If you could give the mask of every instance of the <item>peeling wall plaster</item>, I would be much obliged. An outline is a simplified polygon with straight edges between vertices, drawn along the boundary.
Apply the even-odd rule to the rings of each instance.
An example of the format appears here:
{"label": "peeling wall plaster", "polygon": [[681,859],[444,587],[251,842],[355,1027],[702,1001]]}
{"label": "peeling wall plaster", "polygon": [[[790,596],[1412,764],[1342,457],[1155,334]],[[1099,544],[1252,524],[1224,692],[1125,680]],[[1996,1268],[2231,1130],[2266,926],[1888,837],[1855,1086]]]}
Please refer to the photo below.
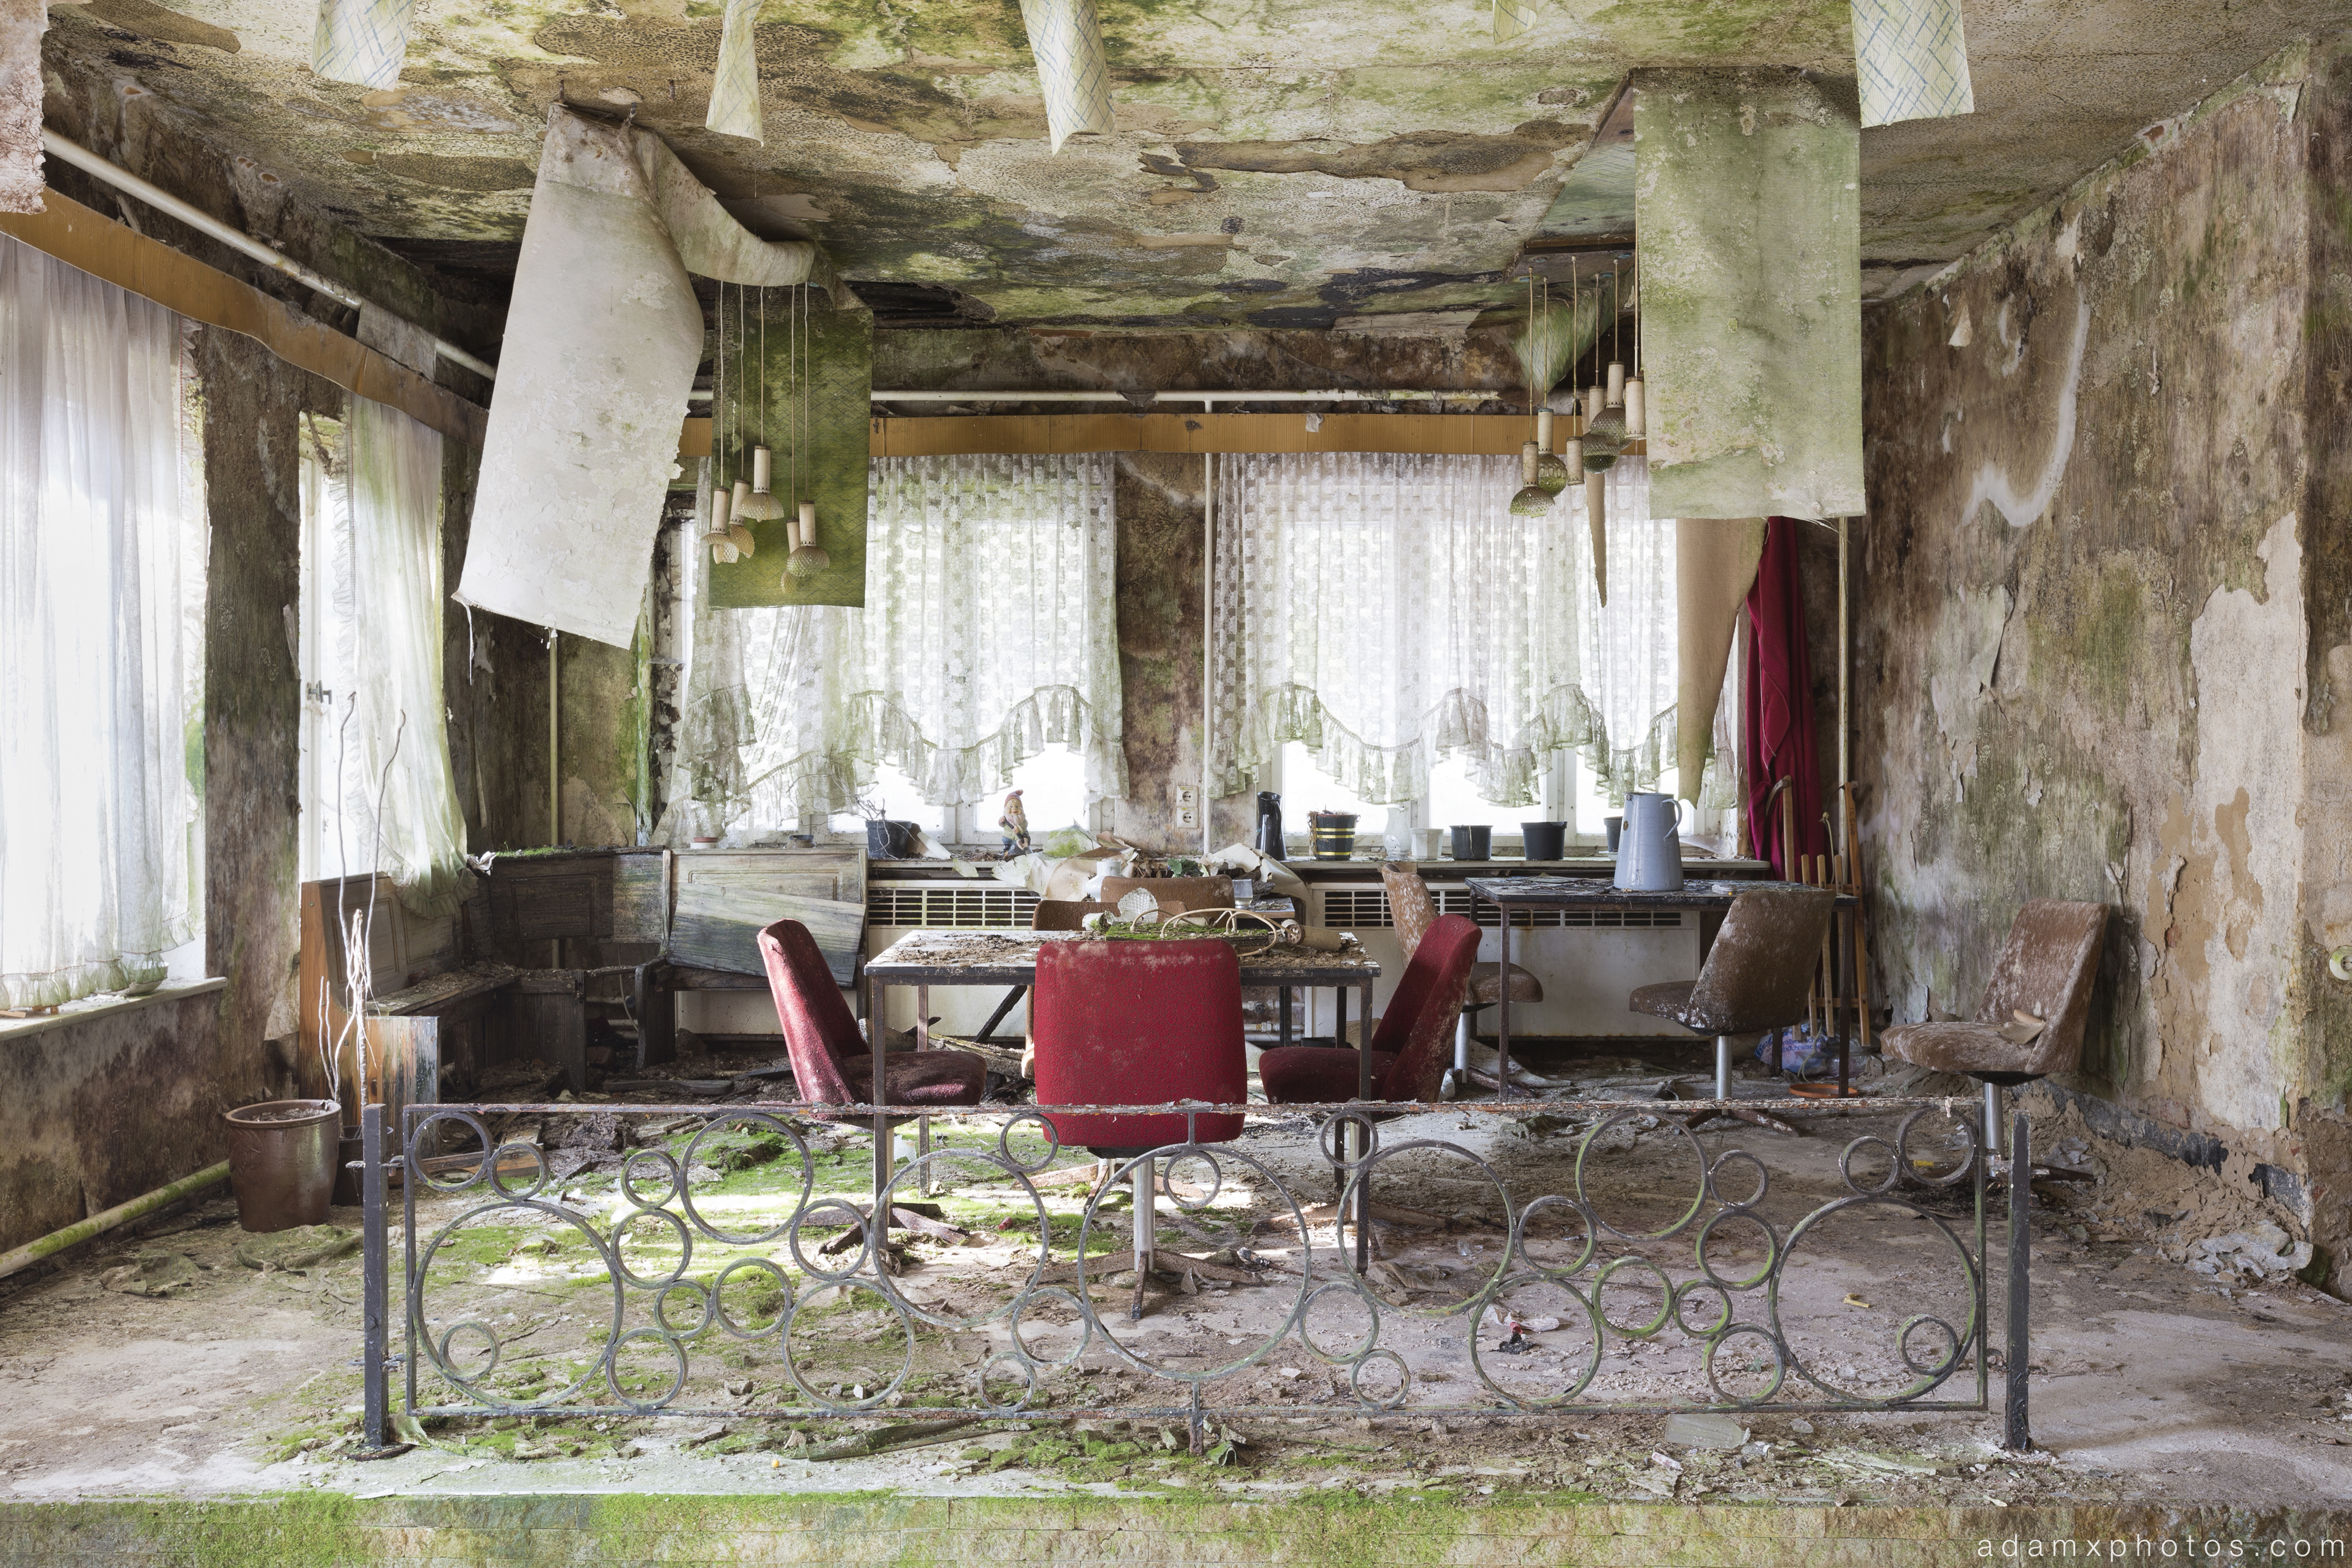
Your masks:
{"label": "peeling wall plaster", "polygon": [[1872,513],[1862,537],[1855,706],[1882,993],[1900,1019],[1971,1013],[2014,910],[2034,895],[2098,900],[2115,909],[2081,1070],[2063,1083],[2295,1174],[2310,1195],[2313,1233],[2343,1263],[2352,1253],[2352,1173],[2315,1162],[2315,1151],[2352,1149],[2342,1117],[2352,1069],[2352,989],[2325,977],[2323,944],[2347,929],[2352,727],[2325,712],[2315,686],[2352,674],[2325,622],[2339,598],[2347,470],[2344,368],[2352,359],[2352,316],[2321,304],[2352,184],[2323,151],[2352,119],[2352,66],[2334,47],[2284,54],[2016,227],[1934,287],[1874,310],[1866,325],[1866,419]]}
{"label": "peeling wall plaster", "polygon": [[2296,887],[2301,868],[2304,620],[2296,517],[2281,516],[2254,552],[2267,565],[2261,594],[2233,587],[2216,587],[2190,627],[2197,760],[2184,812],[2168,816],[2158,833],[2167,857],[2183,863],[2169,901],[2169,925],[2156,940],[2177,956],[2154,978],[2151,998],[2172,1040],[2192,1051],[2198,1102],[2218,1119],[2242,1127],[2278,1128],[2290,1118],[2288,1088],[2300,1064],[2280,1032],[2296,946]]}

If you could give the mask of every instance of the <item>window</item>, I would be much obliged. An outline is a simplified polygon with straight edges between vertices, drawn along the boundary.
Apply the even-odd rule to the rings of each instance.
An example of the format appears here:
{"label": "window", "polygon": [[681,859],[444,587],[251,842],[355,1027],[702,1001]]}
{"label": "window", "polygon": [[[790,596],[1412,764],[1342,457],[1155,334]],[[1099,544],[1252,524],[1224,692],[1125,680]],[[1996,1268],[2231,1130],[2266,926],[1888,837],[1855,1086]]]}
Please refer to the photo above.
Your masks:
{"label": "window", "polygon": [[875,459],[871,470],[866,606],[730,610],[710,605],[706,552],[690,551],[681,584],[689,650],[668,841],[716,831],[743,841],[819,820],[838,831],[859,831],[866,808],[919,823],[950,844],[992,845],[1005,790],[1020,787],[1034,834],[1094,817],[1093,801],[1125,794],[1121,695],[1116,632],[1110,459],[1104,455]]}
{"label": "window", "polygon": [[348,601],[338,609],[333,584],[348,581],[350,517],[344,477],[344,434],[342,422],[308,413],[301,420],[301,516],[299,626],[299,674],[303,695],[300,731],[300,817],[298,852],[299,875],[303,882],[371,873],[375,867],[362,831],[356,840],[344,820],[344,796],[337,782],[345,766],[354,684],[346,641],[336,631],[351,619]]}
{"label": "window", "polygon": [[396,410],[354,397],[346,422],[306,415],[301,431],[302,523],[298,643],[303,693],[299,873],[306,881],[384,873],[411,913],[427,916],[452,913],[463,894],[464,829],[449,762],[442,664],[442,604],[439,538],[441,436]]}
{"label": "window", "polygon": [[0,1006],[40,1009],[201,973],[200,821],[205,529],[196,433],[181,318],[8,238],[0,241],[0,573],[8,608],[0,617]]}
{"label": "window", "polygon": [[[1285,806],[1311,807],[1301,792],[1412,807],[1419,826],[1565,819],[1578,796],[1571,756],[1600,772],[1609,793],[1654,787],[1675,706],[1676,636],[1673,524],[1648,518],[1645,460],[1629,456],[1610,471],[1609,602],[1601,603],[1578,487],[1541,518],[1510,515],[1517,468],[1508,458],[1384,454],[1240,455],[1220,461],[1213,586],[1212,787],[1228,795],[1276,774],[1291,787]],[[1320,737],[1313,772],[1299,768],[1299,741]]]}

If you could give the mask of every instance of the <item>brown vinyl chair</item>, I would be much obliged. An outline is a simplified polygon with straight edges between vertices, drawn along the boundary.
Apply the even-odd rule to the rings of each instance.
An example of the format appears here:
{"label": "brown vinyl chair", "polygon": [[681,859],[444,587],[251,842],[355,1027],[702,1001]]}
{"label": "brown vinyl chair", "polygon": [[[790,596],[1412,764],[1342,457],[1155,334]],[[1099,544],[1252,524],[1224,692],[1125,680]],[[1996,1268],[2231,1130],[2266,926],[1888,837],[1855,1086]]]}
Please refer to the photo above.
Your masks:
{"label": "brown vinyl chair", "polygon": [[1828,889],[1742,891],[1733,901],[1696,981],[1645,985],[1630,993],[1629,1010],[1664,1018],[1698,1034],[1716,1037],[1716,1098],[1730,1100],[1731,1037],[1751,1035],[1804,1021],[1811,985],[1833,912],[1836,894]]}
{"label": "brown vinyl chair", "polygon": [[[1512,1002],[1540,1001],[1544,996],[1539,980],[1531,972],[1517,965],[1510,965],[1507,978],[1500,963],[1476,961],[1470,969],[1467,992],[1454,1030],[1454,1072],[1466,1077],[1475,1013],[1502,1000],[1507,984]],[[1381,875],[1397,937],[1408,966],[1437,916],[1434,899],[1417,868],[1410,862],[1382,862]]]}
{"label": "brown vinyl chair", "polygon": [[[1886,1054],[1916,1065],[1978,1079],[1984,1086],[1985,1134],[1990,1149],[2000,1148],[2001,1091],[2044,1076],[2077,1069],[2108,911],[2102,904],[2042,899],[2027,902],[2016,915],[1973,1022],[1926,1022],[1894,1026],[1882,1036]],[[2000,1031],[2020,1022],[2019,1013],[2041,1024],[2040,1031],[2021,1043]]]}

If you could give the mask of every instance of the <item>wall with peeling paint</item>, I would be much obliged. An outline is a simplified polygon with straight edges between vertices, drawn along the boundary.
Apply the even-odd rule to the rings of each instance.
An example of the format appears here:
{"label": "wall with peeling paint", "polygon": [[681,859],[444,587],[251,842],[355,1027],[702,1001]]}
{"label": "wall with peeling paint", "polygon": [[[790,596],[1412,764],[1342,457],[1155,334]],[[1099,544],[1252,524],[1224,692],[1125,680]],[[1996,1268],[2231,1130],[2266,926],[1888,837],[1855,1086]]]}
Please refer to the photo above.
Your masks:
{"label": "wall with peeling paint", "polygon": [[1972,1014],[2011,915],[2034,895],[2103,901],[2115,911],[2082,1071],[2065,1082],[2161,1125],[2200,1133],[2298,1178],[2342,1289],[2352,1278],[2352,1219],[2342,1201],[2345,1093],[2352,1065],[2346,997],[2318,960],[2352,936],[2347,879],[2347,720],[2334,685],[2352,676],[2343,599],[2344,394],[2352,331],[2336,306],[2352,186],[2323,152],[2352,106],[2352,74],[2341,51],[2294,50],[2219,92],[1927,289],[1874,310],[1865,326],[1870,514],[1858,558],[1857,761],[1876,899],[1879,986],[1898,1019]]}

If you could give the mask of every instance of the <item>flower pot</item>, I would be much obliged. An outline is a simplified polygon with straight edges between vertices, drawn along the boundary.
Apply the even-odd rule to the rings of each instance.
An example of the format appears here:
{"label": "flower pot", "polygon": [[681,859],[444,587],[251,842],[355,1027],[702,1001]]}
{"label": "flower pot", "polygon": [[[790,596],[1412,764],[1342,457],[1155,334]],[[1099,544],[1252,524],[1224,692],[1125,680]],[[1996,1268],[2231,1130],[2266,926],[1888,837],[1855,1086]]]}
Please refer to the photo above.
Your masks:
{"label": "flower pot", "polygon": [[919,825],[913,822],[883,819],[868,819],[866,822],[868,859],[873,860],[899,860],[907,858],[911,853],[912,841]]}
{"label": "flower pot", "polygon": [[1529,861],[1556,861],[1563,858],[1568,823],[1562,821],[1522,822],[1524,858]]}
{"label": "flower pot", "polygon": [[1485,862],[1490,858],[1492,828],[1487,825],[1454,825],[1450,828],[1452,858],[1457,861]]}
{"label": "flower pot", "polygon": [[341,1106],[333,1101],[293,1100],[265,1103],[228,1112],[231,1176],[242,1228],[251,1232],[270,1232],[324,1222],[329,1216],[341,1130]]}

